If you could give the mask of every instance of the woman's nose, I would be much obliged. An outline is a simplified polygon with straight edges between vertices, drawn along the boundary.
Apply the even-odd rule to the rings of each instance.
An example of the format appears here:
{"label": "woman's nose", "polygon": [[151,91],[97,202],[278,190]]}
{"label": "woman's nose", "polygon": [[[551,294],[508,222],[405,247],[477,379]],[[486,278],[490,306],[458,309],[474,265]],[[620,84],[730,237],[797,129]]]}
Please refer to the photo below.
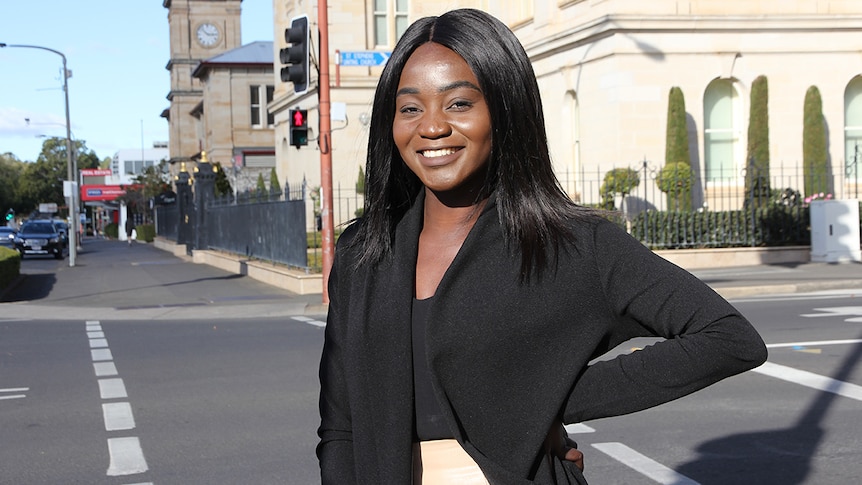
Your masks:
{"label": "woman's nose", "polygon": [[418,128],[419,135],[425,138],[435,139],[447,136],[451,133],[451,127],[447,121],[444,114],[432,111],[427,111]]}

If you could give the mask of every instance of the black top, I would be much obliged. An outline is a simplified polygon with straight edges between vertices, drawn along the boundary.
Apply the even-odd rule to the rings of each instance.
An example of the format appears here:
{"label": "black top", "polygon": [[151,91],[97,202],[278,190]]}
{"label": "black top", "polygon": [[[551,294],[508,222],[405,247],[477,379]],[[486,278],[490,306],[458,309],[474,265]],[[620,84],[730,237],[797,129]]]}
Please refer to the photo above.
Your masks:
{"label": "black top", "polygon": [[412,326],[412,337],[413,359],[415,418],[415,432],[414,441],[425,441],[454,438],[453,434],[449,429],[433,390],[425,349],[425,331],[428,320],[428,310],[433,297],[425,300],[413,299]]}

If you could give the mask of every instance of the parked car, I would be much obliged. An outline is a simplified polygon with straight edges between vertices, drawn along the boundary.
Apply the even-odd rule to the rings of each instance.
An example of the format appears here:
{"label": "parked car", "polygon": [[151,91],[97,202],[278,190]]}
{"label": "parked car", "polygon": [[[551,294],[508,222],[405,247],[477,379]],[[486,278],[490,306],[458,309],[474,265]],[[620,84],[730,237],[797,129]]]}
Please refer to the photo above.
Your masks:
{"label": "parked car", "polygon": [[57,259],[63,259],[65,247],[62,236],[52,222],[43,220],[41,221],[29,221],[24,223],[19,229],[17,234],[14,239],[15,248],[21,253],[22,257],[28,255],[37,254],[52,255]]}
{"label": "parked car", "polygon": [[64,247],[68,247],[69,238],[68,231],[68,225],[64,221],[56,219],[52,219],[51,223],[52,222],[60,234]]}
{"label": "parked car", "polygon": [[14,248],[14,239],[16,232],[12,227],[4,226],[0,228],[0,246]]}

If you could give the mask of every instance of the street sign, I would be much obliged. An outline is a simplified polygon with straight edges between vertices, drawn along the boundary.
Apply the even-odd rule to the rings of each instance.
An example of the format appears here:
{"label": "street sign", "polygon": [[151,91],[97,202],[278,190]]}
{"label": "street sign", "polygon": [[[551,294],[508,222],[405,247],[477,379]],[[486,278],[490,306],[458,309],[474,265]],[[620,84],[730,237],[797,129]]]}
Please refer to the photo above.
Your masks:
{"label": "street sign", "polygon": [[382,66],[386,64],[392,52],[366,51],[355,51],[353,52],[341,52],[339,65],[344,66]]}
{"label": "street sign", "polygon": [[112,171],[109,169],[81,169],[80,172],[82,177],[110,176],[112,175]]}

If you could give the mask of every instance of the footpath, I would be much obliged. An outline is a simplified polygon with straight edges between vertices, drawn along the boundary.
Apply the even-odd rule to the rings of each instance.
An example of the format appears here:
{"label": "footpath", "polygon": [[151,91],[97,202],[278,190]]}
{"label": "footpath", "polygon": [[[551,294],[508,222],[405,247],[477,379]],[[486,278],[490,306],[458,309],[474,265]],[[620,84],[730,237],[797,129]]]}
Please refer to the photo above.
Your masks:
{"label": "footpath", "polygon": [[[250,277],[245,263],[236,257],[235,272],[209,264],[199,264],[191,257],[150,244],[88,238],[77,254],[76,265],[70,268],[68,257],[62,261],[27,259],[22,261],[21,277],[9,287],[0,291],[0,321],[14,319],[133,320],[241,319],[245,317],[278,317],[311,316],[322,320],[327,310],[320,293],[302,294],[291,291],[292,285],[277,279],[260,280]],[[833,263],[801,262],[701,269],[686,268],[729,300],[755,296],[841,290],[857,290],[862,297],[862,263],[853,262]]]}

